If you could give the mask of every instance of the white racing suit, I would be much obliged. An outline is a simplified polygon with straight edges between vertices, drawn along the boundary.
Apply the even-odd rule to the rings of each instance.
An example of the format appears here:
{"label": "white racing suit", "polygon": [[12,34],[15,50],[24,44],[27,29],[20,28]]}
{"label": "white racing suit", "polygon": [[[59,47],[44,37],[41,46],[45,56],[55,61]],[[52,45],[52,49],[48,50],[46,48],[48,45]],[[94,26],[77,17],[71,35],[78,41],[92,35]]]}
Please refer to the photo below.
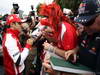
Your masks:
{"label": "white racing suit", "polygon": [[8,28],[7,33],[4,34],[2,46],[3,46],[4,60],[4,66],[6,75],[21,75],[21,73],[24,69],[25,68],[24,63],[25,60],[29,53],[30,44],[29,46],[28,44],[24,47],[26,48],[22,48],[20,42],[19,41],[19,37],[18,39],[19,32],[17,30],[9,29]]}

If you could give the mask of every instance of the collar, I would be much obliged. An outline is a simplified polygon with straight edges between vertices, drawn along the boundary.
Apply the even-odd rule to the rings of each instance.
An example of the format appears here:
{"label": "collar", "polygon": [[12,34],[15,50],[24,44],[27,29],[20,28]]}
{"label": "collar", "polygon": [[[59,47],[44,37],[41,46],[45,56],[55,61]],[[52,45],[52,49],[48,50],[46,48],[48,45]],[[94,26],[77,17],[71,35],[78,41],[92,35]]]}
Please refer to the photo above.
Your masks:
{"label": "collar", "polygon": [[7,33],[10,33],[14,35],[18,38],[20,32],[17,30],[13,30],[15,29],[8,28],[7,31]]}

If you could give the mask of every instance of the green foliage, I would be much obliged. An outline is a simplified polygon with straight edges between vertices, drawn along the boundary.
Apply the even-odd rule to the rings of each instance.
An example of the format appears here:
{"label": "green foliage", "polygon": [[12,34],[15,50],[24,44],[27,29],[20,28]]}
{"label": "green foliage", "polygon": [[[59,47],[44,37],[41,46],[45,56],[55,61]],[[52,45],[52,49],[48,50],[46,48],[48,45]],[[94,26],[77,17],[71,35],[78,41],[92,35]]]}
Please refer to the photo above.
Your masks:
{"label": "green foliage", "polygon": [[38,5],[36,9],[37,9],[37,14],[40,15],[38,13],[40,9],[40,7],[42,4],[41,3],[39,4]]}
{"label": "green foliage", "polygon": [[78,8],[81,1],[82,0],[59,0],[58,3],[61,7],[62,8],[67,8],[73,10],[71,11],[76,11]]}

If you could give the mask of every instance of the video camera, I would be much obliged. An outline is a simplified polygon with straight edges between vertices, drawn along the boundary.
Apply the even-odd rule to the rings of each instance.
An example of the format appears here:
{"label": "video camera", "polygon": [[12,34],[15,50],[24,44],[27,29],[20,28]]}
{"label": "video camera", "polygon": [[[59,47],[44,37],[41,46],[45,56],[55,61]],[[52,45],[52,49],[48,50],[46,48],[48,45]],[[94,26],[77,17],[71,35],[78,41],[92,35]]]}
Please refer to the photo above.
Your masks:
{"label": "video camera", "polygon": [[18,9],[19,9],[19,5],[14,3],[13,6],[14,11],[15,10],[14,14],[19,14]]}

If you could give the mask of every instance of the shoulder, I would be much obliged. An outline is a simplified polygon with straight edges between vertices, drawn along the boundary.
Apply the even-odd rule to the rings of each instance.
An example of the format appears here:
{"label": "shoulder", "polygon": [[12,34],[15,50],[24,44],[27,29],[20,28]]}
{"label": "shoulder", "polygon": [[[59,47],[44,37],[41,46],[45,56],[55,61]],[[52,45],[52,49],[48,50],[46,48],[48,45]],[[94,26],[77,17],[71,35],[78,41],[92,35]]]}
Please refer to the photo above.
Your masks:
{"label": "shoulder", "polygon": [[65,21],[63,21],[62,24],[63,24],[66,26],[71,24]]}
{"label": "shoulder", "polygon": [[16,41],[16,40],[13,36],[12,34],[6,34],[6,39],[5,40],[6,42],[4,43],[8,44],[12,44],[13,42],[13,45]]}

